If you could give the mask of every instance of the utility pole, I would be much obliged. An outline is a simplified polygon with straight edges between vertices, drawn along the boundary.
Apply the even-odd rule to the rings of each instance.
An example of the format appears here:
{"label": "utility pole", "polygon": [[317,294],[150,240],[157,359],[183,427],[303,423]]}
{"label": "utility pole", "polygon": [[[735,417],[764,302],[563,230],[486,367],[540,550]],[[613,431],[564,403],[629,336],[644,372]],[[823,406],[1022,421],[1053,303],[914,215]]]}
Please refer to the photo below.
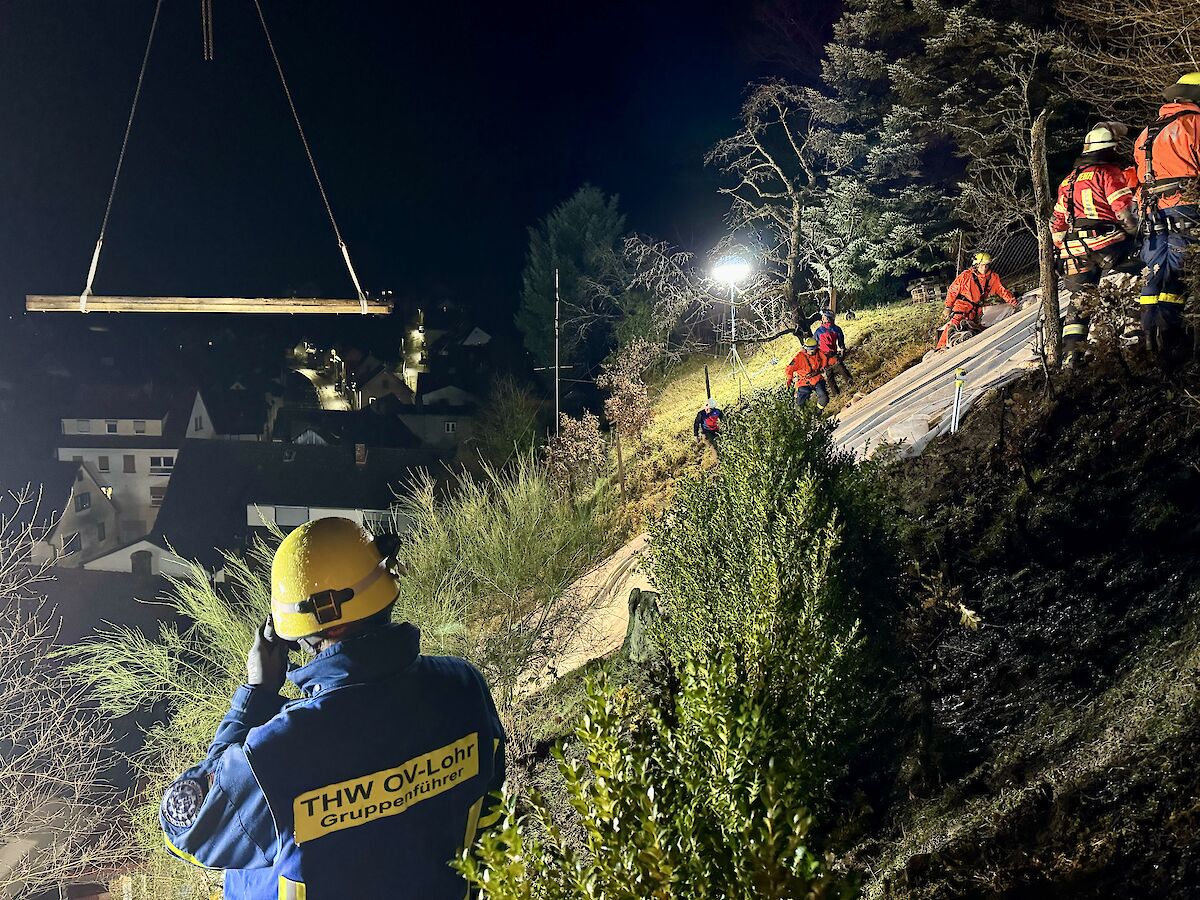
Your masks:
{"label": "utility pole", "polygon": [[556,438],[559,434],[560,421],[560,302],[559,279],[559,270],[556,266],[555,271],[555,316],[554,320],[555,338],[555,382],[554,386],[555,406],[554,431]]}

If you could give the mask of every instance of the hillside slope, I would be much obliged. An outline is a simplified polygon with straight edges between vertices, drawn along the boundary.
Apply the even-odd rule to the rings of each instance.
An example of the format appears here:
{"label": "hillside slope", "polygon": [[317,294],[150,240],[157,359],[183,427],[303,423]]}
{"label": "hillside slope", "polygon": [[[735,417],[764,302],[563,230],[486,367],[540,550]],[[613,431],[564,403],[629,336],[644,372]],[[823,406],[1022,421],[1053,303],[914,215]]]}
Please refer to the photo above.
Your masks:
{"label": "hillside slope", "polygon": [[[1200,415],[1197,371],[1171,381],[1149,370],[1125,375],[1118,366],[1077,377],[1059,376],[1050,386],[1036,373],[999,392],[973,414],[957,437],[937,440],[922,457],[896,463],[886,476],[905,521],[905,545],[912,562],[911,601],[897,636],[906,663],[900,701],[904,716],[898,730],[906,749],[880,819],[846,861],[867,872],[868,898],[1192,896],[1200,889],[1200,768],[1193,749],[1200,734],[1200,601]],[[978,630],[962,627],[963,606],[979,617]]]}

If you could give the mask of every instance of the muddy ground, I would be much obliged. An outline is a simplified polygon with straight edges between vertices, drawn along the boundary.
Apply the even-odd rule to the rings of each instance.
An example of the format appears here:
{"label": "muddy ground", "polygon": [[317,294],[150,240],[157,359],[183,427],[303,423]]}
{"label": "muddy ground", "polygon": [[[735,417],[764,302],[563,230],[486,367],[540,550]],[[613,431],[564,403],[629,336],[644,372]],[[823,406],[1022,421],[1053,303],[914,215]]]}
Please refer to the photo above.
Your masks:
{"label": "muddy ground", "polygon": [[1200,655],[1200,375],[1195,368],[1168,378],[1153,368],[1109,358],[1081,374],[1028,375],[975,408],[959,435],[938,440],[922,457],[893,464],[885,476],[900,512],[902,542],[911,563],[898,637],[899,714],[888,737],[903,749],[890,767],[895,779],[868,800],[857,845],[843,862],[864,874],[867,897],[1200,897],[1200,716],[1196,703]]}

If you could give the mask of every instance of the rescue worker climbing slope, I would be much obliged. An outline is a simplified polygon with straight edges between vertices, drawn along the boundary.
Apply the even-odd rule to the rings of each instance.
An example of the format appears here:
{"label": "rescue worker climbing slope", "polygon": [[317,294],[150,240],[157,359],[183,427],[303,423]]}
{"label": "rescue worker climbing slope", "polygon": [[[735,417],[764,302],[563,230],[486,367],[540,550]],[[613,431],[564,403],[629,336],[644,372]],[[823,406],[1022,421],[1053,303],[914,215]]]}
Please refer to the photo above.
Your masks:
{"label": "rescue worker climbing slope", "polygon": [[1141,257],[1148,270],[1140,298],[1142,327],[1147,349],[1169,361],[1183,351],[1183,307],[1187,293],[1184,271],[1185,250],[1200,238],[1200,212],[1189,194],[1195,190],[1200,170],[1200,71],[1185,75],[1164,91],[1165,104],[1160,107],[1158,118],[1135,139],[1134,150],[1143,203],[1142,218],[1143,240]]}
{"label": "rescue worker climbing slope", "polygon": [[[161,803],[160,822],[169,851],[196,865],[225,869],[225,900],[405,900],[463,900],[467,884],[447,863],[498,815],[488,794],[504,782],[504,735],[487,685],[477,670],[461,659],[420,655],[418,630],[409,623],[391,624],[390,614],[399,590],[392,551],[349,519],[325,518],[302,525],[281,542],[272,565],[272,616],[260,627],[247,660],[247,684],[238,689],[203,762],[187,771],[168,788]],[[286,673],[289,641],[316,655],[305,666]],[[278,694],[286,675],[300,690],[303,698],[289,702]]]}
{"label": "rescue worker climbing slope", "polygon": [[1128,130],[1119,123],[1105,122],[1091,129],[1084,138],[1083,151],[1058,189],[1057,201],[1050,222],[1050,228],[1067,289],[1072,295],[1063,332],[1065,361],[1070,367],[1078,364],[1089,328],[1092,297],[1086,288],[1097,285],[1103,276],[1125,261],[1133,253],[1137,221],[1133,192],[1128,186],[1126,173],[1117,156],[1117,142]]}
{"label": "rescue worker climbing slope", "polygon": [[706,441],[713,447],[714,452],[718,452],[717,448],[721,425],[724,415],[723,411],[719,408],[714,398],[710,397],[694,418],[694,435],[697,442]]}
{"label": "rescue worker climbing slope", "polygon": [[948,289],[945,305],[945,323],[935,349],[946,347],[950,331],[966,328],[976,332],[981,329],[980,320],[985,302],[991,296],[997,296],[1013,307],[1017,307],[1017,300],[1003,284],[998,275],[990,270],[991,258],[989,253],[981,251],[975,254],[972,266],[960,273]]}
{"label": "rescue worker climbing slope", "polygon": [[821,324],[816,330],[814,335],[818,343],[818,350],[830,360],[827,377],[827,381],[830,392],[836,396],[840,389],[837,383],[837,377],[844,378],[845,385],[853,387],[854,383],[853,376],[845,365],[843,358],[846,352],[845,338],[842,329],[836,324],[834,312],[830,309],[820,309]]}
{"label": "rescue worker climbing slope", "polygon": [[815,394],[819,411],[824,409],[829,403],[829,395],[823,375],[824,370],[830,365],[830,359],[820,352],[816,339],[811,336],[807,336],[801,339],[801,349],[785,369],[785,375],[788,387],[795,388],[795,405],[801,409],[811,396]]}

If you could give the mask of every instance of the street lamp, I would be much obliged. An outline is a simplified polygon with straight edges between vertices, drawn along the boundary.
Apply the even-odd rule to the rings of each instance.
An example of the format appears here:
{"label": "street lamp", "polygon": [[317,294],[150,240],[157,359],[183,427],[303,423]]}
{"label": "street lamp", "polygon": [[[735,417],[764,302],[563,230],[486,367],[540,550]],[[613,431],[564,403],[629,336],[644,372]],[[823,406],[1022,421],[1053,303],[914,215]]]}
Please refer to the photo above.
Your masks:
{"label": "street lamp", "polygon": [[742,282],[751,274],[752,266],[745,258],[737,255],[727,255],[717,260],[712,270],[712,279],[729,285],[730,298],[731,347],[728,361],[732,370],[738,374],[739,394],[741,389],[741,376],[745,375],[747,381],[752,383],[749,374],[746,370],[737,348],[736,319],[736,297],[737,285]]}
{"label": "street lamp", "polygon": [[731,343],[736,344],[736,295],[737,285],[748,277],[751,271],[751,265],[746,259],[737,255],[730,255],[718,259],[713,268],[712,273],[714,280],[727,284],[730,290],[731,324]]}

